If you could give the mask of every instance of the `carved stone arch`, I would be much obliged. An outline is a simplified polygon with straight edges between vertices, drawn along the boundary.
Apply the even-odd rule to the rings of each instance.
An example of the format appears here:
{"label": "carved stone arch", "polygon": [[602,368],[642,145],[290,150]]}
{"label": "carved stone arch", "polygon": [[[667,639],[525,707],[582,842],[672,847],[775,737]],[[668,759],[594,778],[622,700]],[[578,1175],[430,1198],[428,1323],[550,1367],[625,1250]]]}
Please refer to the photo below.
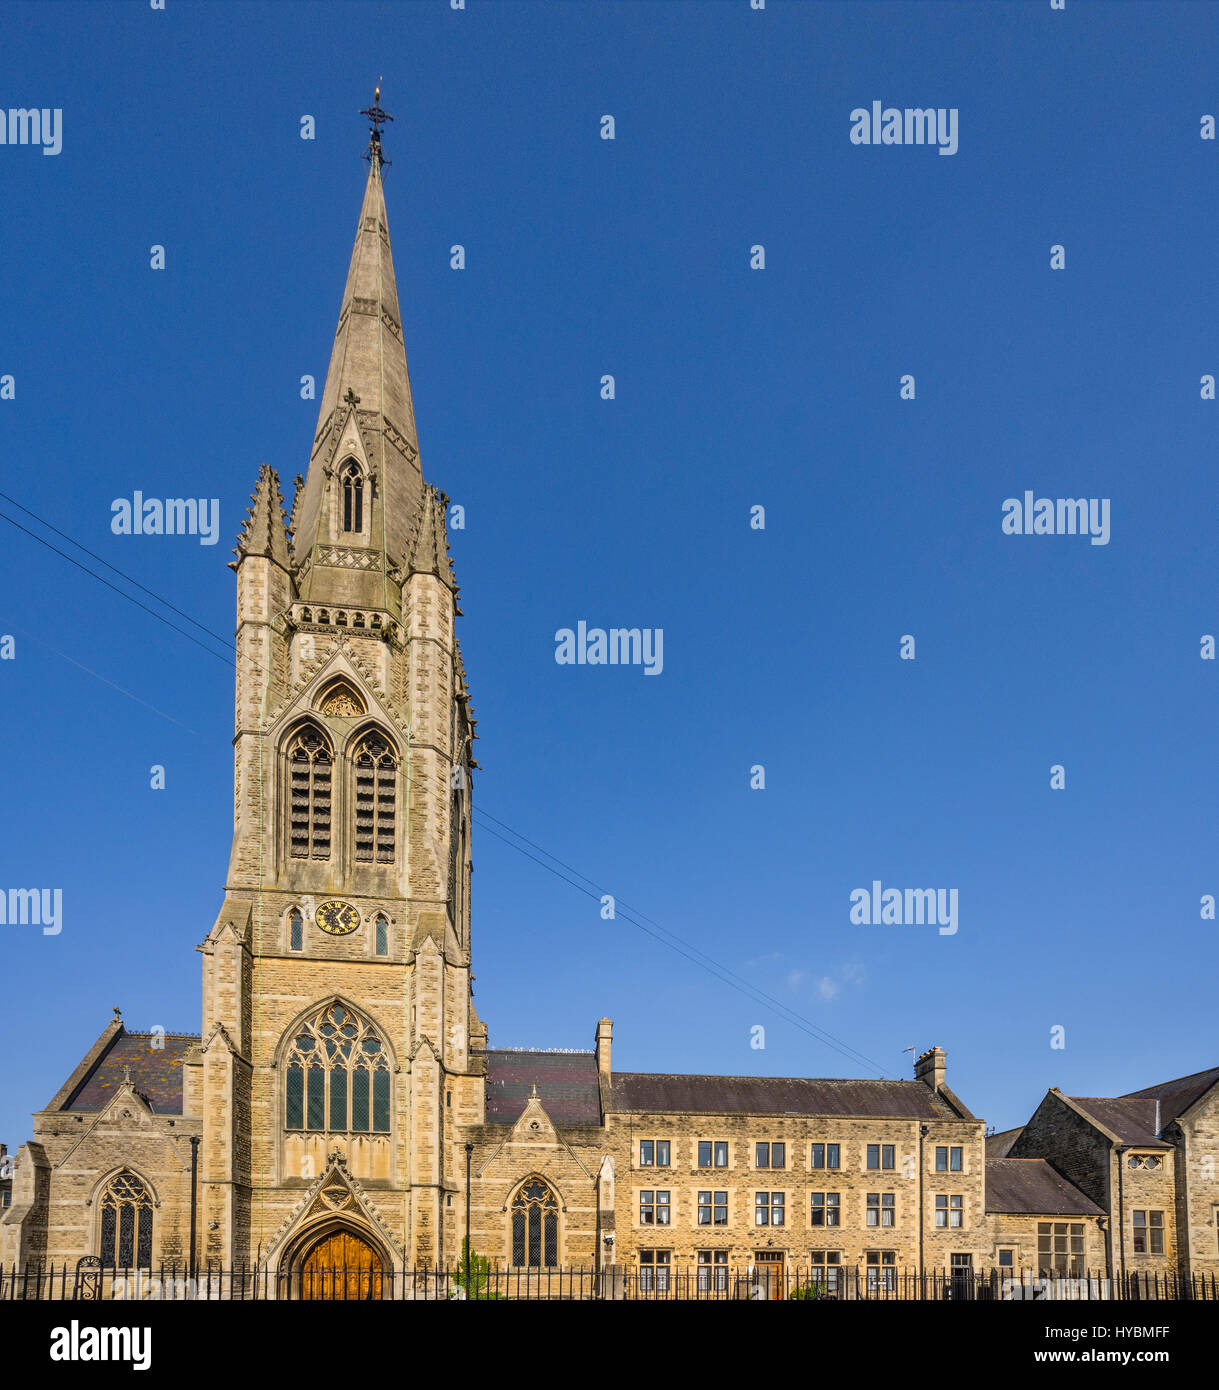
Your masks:
{"label": "carved stone arch", "polygon": [[[394,1259],[377,1231],[355,1209],[323,1217],[308,1223],[290,1239],[279,1261],[279,1271],[289,1284],[291,1297],[307,1299],[379,1299],[389,1292],[394,1274]],[[364,1247],[371,1259],[352,1256],[352,1246]],[[337,1246],[342,1253],[329,1253]]]}
{"label": "carved stone arch", "polygon": [[295,738],[309,731],[313,732],[328,749],[333,760],[335,753],[334,741],[319,720],[308,714],[294,718],[285,730],[280,740],[281,746],[285,751]]}
{"label": "carved stone arch", "polygon": [[397,735],[389,730],[382,721],[373,717],[362,723],[350,733],[343,747],[343,755],[349,759],[353,757],[362,740],[369,735],[379,736],[396,763],[400,764],[402,759],[400,743]]}
{"label": "carved stone arch", "polygon": [[280,1070],[291,1047],[293,1038],[310,1019],[336,1004],[358,1017],[362,1022],[376,1031],[385,1049],[391,1072],[396,1074],[401,1068],[390,1038],[388,1026],[374,1019],[367,1010],[354,1002],[346,995],[336,993],[320,997],[298,1012],[284,1030],[276,1046],[272,1066]]}
{"label": "carved stone arch", "polygon": [[326,717],[353,718],[366,716],[368,712],[367,700],[352,681],[344,675],[334,677],[321,687],[313,702],[313,708]]}
{"label": "carved stone arch", "polygon": [[95,1206],[100,1195],[110,1182],[122,1173],[129,1172],[141,1180],[149,1192],[155,1208],[160,1208],[161,1200],[156,1184],[135,1164],[128,1161],[116,1165],[98,1177],[91,1190],[86,1204],[91,1207]]}

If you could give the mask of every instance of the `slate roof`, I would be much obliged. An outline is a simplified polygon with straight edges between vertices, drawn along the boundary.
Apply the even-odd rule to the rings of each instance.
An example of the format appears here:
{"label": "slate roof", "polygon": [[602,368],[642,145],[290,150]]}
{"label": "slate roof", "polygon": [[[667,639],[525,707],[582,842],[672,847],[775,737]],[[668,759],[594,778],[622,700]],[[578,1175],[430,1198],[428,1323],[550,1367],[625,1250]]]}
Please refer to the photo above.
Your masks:
{"label": "slate roof", "polygon": [[956,1118],[956,1112],[921,1081],[849,1080],[797,1078],[617,1073],[612,1076],[612,1095],[606,1108],[616,1112],[664,1112],[717,1114],[814,1115],[840,1115],[899,1118]]}
{"label": "slate roof", "polygon": [[102,1110],[123,1082],[125,1066],[129,1068],[133,1086],[148,1102],[154,1113],[181,1115],[182,1111],[182,1061],[187,1050],[200,1041],[198,1035],[156,1035],[165,1046],[156,1050],[150,1045],[155,1036],[149,1032],[130,1032],[125,1030],[115,1035],[105,1052],[62,1107],[64,1111],[95,1112]]}
{"label": "slate roof", "polygon": [[1197,1101],[1203,1094],[1219,1081],[1219,1067],[1204,1071],[1156,1085],[1126,1095],[1123,1099],[1150,1099],[1159,1101],[1161,1130]]}
{"label": "slate roof", "polygon": [[985,1174],[985,1208],[988,1213],[1008,1213],[1077,1216],[1100,1216],[1104,1211],[1081,1191],[1061,1175],[1044,1159],[987,1158]]}
{"label": "slate roof", "polygon": [[536,1083],[538,1097],[552,1122],[557,1125],[599,1125],[601,1121],[600,1095],[596,1055],[591,1052],[562,1053],[522,1050],[487,1049],[486,1122],[492,1124],[512,1124],[519,1118]]}
{"label": "slate roof", "polygon": [[987,1158],[1006,1158],[1015,1142],[1023,1132],[1024,1126],[1014,1128],[986,1136],[985,1142]]}
{"label": "slate roof", "polygon": [[1121,1143],[1143,1146],[1170,1147],[1158,1138],[1156,1122],[1157,1108],[1154,1099],[1091,1097],[1069,1097],[1073,1102],[1090,1117],[1114,1133]]}

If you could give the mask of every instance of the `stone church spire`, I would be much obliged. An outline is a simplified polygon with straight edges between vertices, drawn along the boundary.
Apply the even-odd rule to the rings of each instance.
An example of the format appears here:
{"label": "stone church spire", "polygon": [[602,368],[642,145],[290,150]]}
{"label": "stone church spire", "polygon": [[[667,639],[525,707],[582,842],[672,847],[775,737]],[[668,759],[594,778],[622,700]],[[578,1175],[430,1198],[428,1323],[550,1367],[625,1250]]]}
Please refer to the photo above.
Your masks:
{"label": "stone church spire", "polygon": [[[368,156],[369,170],[324,389],[308,472],[295,521],[293,547],[297,563],[317,562],[319,547],[338,545],[381,552],[369,557],[368,568],[388,572],[404,569],[413,549],[424,495],[417,434],[384,195],[380,124],[390,118],[379,106],[379,88],[376,102],[368,113],[373,123]],[[362,491],[358,516],[344,494],[344,471],[352,460],[359,468]]]}

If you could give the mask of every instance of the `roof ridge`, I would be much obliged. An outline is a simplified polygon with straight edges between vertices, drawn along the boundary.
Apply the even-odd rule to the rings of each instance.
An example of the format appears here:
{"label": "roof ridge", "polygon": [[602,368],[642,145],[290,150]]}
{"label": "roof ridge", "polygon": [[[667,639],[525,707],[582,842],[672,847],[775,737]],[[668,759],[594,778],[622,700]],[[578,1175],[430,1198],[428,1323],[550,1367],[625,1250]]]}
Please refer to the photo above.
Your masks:
{"label": "roof ridge", "polygon": [[169,1037],[200,1038],[201,1034],[197,1032],[182,1032],[163,1030],[158,1031],[151,1029],[146,1030],[128,1029],[124,1028],[124,1035],[130,1037]]}
{"label": "roof ridge", "polygon": [[613,1076],[688,1076],[703,1079],[713,1079],[776,1081],[795,1081],[824,1084],[829,1083],[841,1083],[855,1085],[880,1084],[924,1085],[921,1081],[908,1078],[893,1078],[810,1077],[782,1075],[686,1073],[628,1072],[614,1071]]}
{"label": "roof ridge", "polygon": [[1193,1081],[1208,1075],[1219,1073],[1219,1065],[1218,1065],[1166,1081],[1139,1088],[1138,1092],[1126,1093],[1117,1098],[1126,1099],[1152,1099],[1140,1093],[1151,1090],[1165,1090],[1183,1083]]}
{"label": "roof ridge", "polygon": [[1152,1103],[1155,1098],[1131,1094],[1122,1094],[1124,1095],[1112,1096],[1095,1095],[1089,1096],[1070,1096],[1069,1099],[1077,1100],[1101,1100],[1113,1102],[1125,1100],[1134,1100]]}

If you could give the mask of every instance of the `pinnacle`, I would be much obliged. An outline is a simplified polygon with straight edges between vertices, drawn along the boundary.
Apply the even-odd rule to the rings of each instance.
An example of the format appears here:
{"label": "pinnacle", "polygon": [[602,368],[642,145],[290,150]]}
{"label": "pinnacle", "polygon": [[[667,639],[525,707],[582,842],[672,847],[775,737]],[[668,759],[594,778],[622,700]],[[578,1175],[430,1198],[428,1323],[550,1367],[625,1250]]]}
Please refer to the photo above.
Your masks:
{"label": "pinnacle", "polygon": [[448,548],[445,512],[446,497],[434,486],[425,484],[421,516],[410,566],[411,573],[431,573],[437,575],[449,588],[455,588],[455,576]]}
{"label": "pinnacle", "polygon": [[267,463],[260,466],[256,490],[251,495],[251,504],[247,511],[234,553],[241,559],[249,555],[261,555],[269,557],[285,569],[290,569],[290,560],[283,511],[283,500],[277,473]]}

